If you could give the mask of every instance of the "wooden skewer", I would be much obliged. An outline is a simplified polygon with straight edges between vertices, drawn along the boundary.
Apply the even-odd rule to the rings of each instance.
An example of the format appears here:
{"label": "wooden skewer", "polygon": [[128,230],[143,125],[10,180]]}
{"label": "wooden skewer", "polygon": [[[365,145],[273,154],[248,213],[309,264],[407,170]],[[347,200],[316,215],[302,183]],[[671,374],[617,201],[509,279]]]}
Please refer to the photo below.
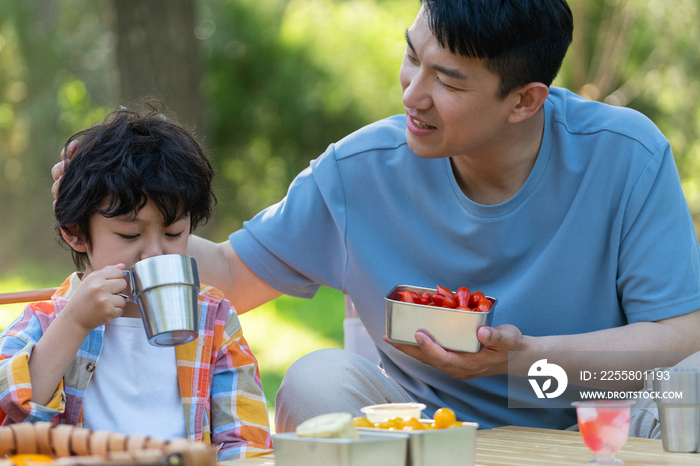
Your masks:
{"label": "wooden skewer", "polygon": [[[46,422],[40,422],[35,424],[23,423],[0,427],[0,455],[11,454],[31,454],[40,453],[70,461],[70,458],[80,458],[76,464],[111,464],[118,465],[151,463],[156,464],[161,456],[175,454],[180,455],[186,466],[214,466],[216,462],[216,449],[210,445],[199,442],[193,443],[185,439],[174,439],[167,441],[136,434],[127,436],[119,433],[87,429],[63,424],[56,425]],[[0,466],[4,465],[0,459]]]}
{"label": "wooden skewer", "polygon": [[114,432],[110,435],[108,439],[108,452],[121,452],[126,451],[127,436],[123,434]]}
{"label": "wooden skewer", "polygon": [[17,453],[36,454],[37,452],[37,446],[34,425],[27,423],[22,423],[18,424],[13,424],[9,426],[14,435]]}
{"label": "wooden skewer", "polygon": [[67,457],[71,456],[70,445],[70,439],[71,433],[74,427],[66,424],[62,424],[56,426],[51,429],[51,434],[50,436],[55,455],[60,458],[63,457]]}
{"label": "wooden skewer", "polygon": [[26,303],[38,301],[45,301],[50,300],[53,295],[57,290],[57,288],[48,288],[46,289],[39,289],[20,292],[0,294],[0,305],[5,304]]}
{"label": "wooden skewer", "polygon": [[145,435],[133,434],[127,437],[127,445],[126,447],[129,452],[133,453],[137,451],[142,450],[145,446],[147,438]]}
{"label": "wooden skewer", "polygon": [[4,457],[5,455],[12,456],[16,451],[16,447],[15,443],[14,434],[10,428],[6,427],[4,428],[0,428],[0,457]]}
{"label": "wooden skewer", "polygon": [[104,430],[95,430],[90,437],[90,455],[95,456],[99,456],[105,458],[107,457],[108,445],[108,440],[111,432]]}
{"label": "wooden skewer", "polygon": [[37,446],[38,453],[44,455],[53,456],[54,452],[51,443],[51,439],[50,432],[53,426],[50,422],[37,422],[33,424],[36,438]]}
{"label": "wooden skewer", "polygon": [[90,456],[89,443],[91,432],[89,429],[75,427],[72,431],[70,437],[70,447],[73,454],[77,456]]}

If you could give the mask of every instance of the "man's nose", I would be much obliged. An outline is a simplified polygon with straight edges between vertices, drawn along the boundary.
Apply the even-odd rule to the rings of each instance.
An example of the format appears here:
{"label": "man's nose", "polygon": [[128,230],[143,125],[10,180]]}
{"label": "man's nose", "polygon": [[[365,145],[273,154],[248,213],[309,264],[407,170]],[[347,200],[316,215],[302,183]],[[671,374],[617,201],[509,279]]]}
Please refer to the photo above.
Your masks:
{"label": "man's nose", "polygon": [[404,87],[402,101],[406,108],[412,108],[422,110],[428,109],[432,105],[432,101],[427,91],[426,80],[424,74],[419,71],[417,71],[408,76],[405,77],[405,81],[406,86]]}

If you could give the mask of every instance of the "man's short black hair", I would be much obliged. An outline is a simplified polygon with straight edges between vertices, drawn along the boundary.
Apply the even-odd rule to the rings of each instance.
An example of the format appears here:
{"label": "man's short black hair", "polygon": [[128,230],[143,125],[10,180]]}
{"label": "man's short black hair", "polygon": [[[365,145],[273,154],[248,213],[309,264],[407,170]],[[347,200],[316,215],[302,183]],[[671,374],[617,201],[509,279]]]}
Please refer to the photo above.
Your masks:
{"label": "man's short black hair", "polygon": [[[216,198],[212,189],[214,171],[203,146],[188,129],[166,114],[161,103],[149,99],[123,107],[109,114],[102,122],[75,134],[68,139],[65,148],[74,140],[79,140],[78,146],[65,173],[61,179],[55,207],[56,227],[70,234],[77,234],[81,244],[90,244],[89,220],[95,212],[109,218],[138,212],[150,199],[165,218],[165,227],[190,214],[191,231],[210,218]],[[89,263],[87,254],[72,250],[73,259],[78,269],[84,269]]]}
{"label": "man's short black hair", "polygon": [[485,67],[500,78],[499,96],[502,100],[513,90],[532,82],[540,82],[550,86],[557,74],[572,40],[573,26],[573,17],[566,0],[424,0],[431,31],[442,46],[448,48],[453,53],[484,60]]}

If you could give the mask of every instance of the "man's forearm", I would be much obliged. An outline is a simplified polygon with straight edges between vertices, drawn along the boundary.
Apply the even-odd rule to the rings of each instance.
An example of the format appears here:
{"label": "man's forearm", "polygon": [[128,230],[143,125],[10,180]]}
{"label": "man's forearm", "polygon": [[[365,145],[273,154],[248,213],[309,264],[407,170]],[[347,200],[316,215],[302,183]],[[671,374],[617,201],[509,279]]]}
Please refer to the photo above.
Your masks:
{"label": "man's forearm", "polygon": [[283,294],[268,285],[250,270],[248,266],[242,261],[228,241],[221,243],[215,243],[197,236],[191,236],[188,245],[187,253],[197,261],[199,275],[201,282],[215,287],[221,290],[234,307],[239,315],[277,297]]}
{"label": "man's forearm", "polygon": [[525,343],[527,350],[546,351],[694,351],[700,351],[700,310],[692,313],[656,322],[644,322],[634,323],[619,327],[581,334],[571,335],[559,335],[539,337],[525,337],[529,340],[538,340],[534,342]]}
{"label": "man's forearm", "polygon": [[[527,351],[538,351],[551,356],[551,361],[563,367],[568,373],[577,373],[581,370],[643,370],[651,368],[674,365],[691,354],[700,350],[700,310],[693,313],[655,322],[642,322],[583,334],[534,337],[524,337],[522,350]],[[528,364],[519,364],[517,360],[513,360],[513,369],[517,370],[518,375],[527,376]]]}

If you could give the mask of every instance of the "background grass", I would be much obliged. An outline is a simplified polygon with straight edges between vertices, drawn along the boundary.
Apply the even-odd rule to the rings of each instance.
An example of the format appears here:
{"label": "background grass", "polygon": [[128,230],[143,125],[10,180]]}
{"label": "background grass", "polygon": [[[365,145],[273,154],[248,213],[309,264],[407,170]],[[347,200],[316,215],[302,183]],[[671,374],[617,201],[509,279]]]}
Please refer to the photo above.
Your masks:
{"label": "background grass", "polygon": [[343,348],[344,297],[340,291],[322,287],[313,299],[309,300],[283,296],[240,316],[244,335],[259,363],[262,381],[269,409],[274,410],[275,396],[286,371],[292,363],[305,354],[323,348]]}

